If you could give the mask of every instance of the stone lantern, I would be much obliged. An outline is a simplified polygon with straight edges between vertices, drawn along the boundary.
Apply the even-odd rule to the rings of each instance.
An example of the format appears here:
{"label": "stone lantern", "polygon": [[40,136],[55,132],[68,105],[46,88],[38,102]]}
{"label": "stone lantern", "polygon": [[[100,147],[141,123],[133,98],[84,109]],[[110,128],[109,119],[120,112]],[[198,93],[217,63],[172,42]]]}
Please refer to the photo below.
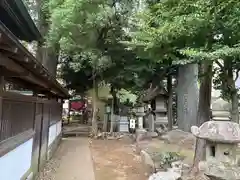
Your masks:
{"label": "stone lantern", "polygon": [[240,169],[237,164],[237,155],[236,151],[238,144],[240,141],[240,129],[239,124],[233,122],[227,121],[209,121],[202,124],[199,128],[195,126],[191,127],[192,134],[199,138],[206,140],[206,161],[199,162],[199,169],[204,172],[204,174],[213,180],[219,180],[217,179],[226,180],[240,180]]}
{"label": "stone lantern", "polygon": [[145,115],[144,106],[138,106],[136,111],[136,115],[138,119],[138,127],[139,129],[143,129],[143,116]]}
{"label": "stone lantern", "polygon": [[227,121],[231,120],[230,117],[231,115],[230,114],[231,104],[229,102],[225,101],[221,98],[215,98],[215,100],[212,100],[211,106],[212,112],[212,120],[218,121],[222,120],[220,121]]}
{"label": "stone lantern", "polygon": [[167,104],[168,94],[164,87],[157,87],[149,89],[146,94],[142,99],[144,103],[152,104],[151,105],[151,110],[148,114],[148,117],[147,117],[149,125],[149,130],[153,132],[157,129],[160,128],[164,130],[167,129],[166,126],[168,124],[167,109]]}

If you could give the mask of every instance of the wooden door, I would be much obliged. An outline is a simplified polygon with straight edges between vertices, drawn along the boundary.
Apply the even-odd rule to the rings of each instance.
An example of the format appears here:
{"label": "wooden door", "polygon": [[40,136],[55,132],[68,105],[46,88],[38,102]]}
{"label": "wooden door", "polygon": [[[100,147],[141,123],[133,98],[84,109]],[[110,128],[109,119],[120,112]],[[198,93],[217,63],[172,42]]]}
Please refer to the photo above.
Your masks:
{"label": "wooden door", "polygon": [[43,117],[41,127],[41,134],[40,157],[40,168],[42,168],[45,163],[47,159],[48,140],[49,125],[49,121],[50,111],[49,106],[48,104],[44,104],[43,107]]}
{"label": "wooden door", "polygon": [[34,174],[38,172],[39,171],[40,157],[41,138],[41,128],[43,117],[43,104],[39,103],[36,103],[35,115],[34,124],[34,130],[35,132],[33,144],[32,161],[32,169]]}

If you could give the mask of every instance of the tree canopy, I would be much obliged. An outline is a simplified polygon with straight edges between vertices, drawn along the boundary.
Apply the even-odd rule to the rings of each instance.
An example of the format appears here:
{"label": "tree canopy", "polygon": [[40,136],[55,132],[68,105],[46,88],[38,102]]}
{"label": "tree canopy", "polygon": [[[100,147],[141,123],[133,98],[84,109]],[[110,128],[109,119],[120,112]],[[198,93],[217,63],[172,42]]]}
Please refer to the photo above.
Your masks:
{"label": "tree canopy", "polygon": [[[128,22],[128,16],[132,13],[132,8],[135,2],[126,0],[124,1],[94,1],[72,0],[64,1],[50,0],[48,3],[49,21],[51,22],[50,29],[47,38],[47,45],[51,46],[56,43],[60,43],[61,50],[63,57],[67,55],[69,60],[64,62],[62,67],[64,79],[68,81],[67,84],[72,84],[69,86],[76,86],[74,85],[85,87],[84,83],[89,84],[90,86],[93,77],[111,84],[117,89],[133,87],[135,83],[136,76],[135,72],[139,72],[146,67],[140,67],[142,62],[136,58],[135,52],[129,50],[119,41],[128,40],[130,37],[125,33]],[[78,80],[79,76],[86,78],[84,81]],[[140,66],[135,66],[137,62]],[[94,71],[92,75],[88,73]],[[89,74],[86,76],[82,75],[84,74]]]}

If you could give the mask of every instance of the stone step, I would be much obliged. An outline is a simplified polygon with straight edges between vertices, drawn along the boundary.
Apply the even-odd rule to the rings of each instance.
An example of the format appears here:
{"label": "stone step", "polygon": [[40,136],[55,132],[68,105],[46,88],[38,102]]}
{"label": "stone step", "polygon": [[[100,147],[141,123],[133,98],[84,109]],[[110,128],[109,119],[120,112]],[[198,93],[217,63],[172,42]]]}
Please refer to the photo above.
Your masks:
{"label": "stone step", "polygon": [[88,137],[90,135],[89,132],[66,132],[64,133],[63,131],[63,137],[70,137],[74,136],[79,137],[77,136]]}

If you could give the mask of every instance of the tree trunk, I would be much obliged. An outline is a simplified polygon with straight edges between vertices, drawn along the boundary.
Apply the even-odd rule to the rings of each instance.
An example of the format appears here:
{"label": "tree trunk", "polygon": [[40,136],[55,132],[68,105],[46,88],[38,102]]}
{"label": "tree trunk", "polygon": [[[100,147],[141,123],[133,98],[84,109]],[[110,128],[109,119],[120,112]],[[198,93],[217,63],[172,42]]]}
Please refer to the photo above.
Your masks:
{"label": "tree trunk", "polygon": [[114,130],[115,120],[115,109],[117,101],[116,103],[117,96],[116,98],[116,92],[114,88],[112,86],[111,88],[112,101],[111,108],[111,121],[110,126],[111,124],[110,129],[111,134]]}
{"label": "tree trunk", "polygon": [[4,91],[5,84],[4,75],[3,77],[0,73],[0,92]]}
{"label": "tree trunk", "polygon": [[112,100],[111,107],[111,111],[110,124],[110,133],[112,133],[114,128],[114,121],[113,123],[114,119],[114,97]]}
{"label": "tree trunk", "polygon": [[229,65],[228,66],[228,84],[229,82],[228,87],[230,88],[231,102],[232,107],[231,108],[231,120],[234,122],[239,123],[239,116],[238,103],[239,105],[238,98],[238,91],[236,87],[234,79],[233,74],[232,64],[231,61],[228,61]]}
{"label": "tree trunk", "polygon": [[92,103],[93,107],[92,120],[92,135],[95,136],[96,136],[98,132],[97,119],[97,109],[98,93],[98,88],[96,82],[96,80],[94,76],[94,72],[92,73],[93,75],[93,99]]}
{"label": "tree trunk", "polygon": [[[199,126],[203,124],[205,122],[210,120],[210,110],[211,98],[212,78],[212,74],[208,74],[212,72],[212,62],[206,61],[201,64],[201,71],[204,75],[204,77],[202,77],[200,87],[199,102],[198,107],[197,122],[197,126]],[[205,141],[201,139],[198,138],[196,141],[195,152],[193,167],[193,169],[192,169],[194,173],[198,172],[198,166],[199,162],[205,159]]]}
{"label": "tree trunk", "polygon": [[104,116],[103,128],[103,132],[107,132],[108,121],[109,115],[108,113],[105,113]]}
{"label": "tree trunk", "polygon": [[71,114],[70,116],[71,109],[71,103],[69,99],[68,102],[68,106],[67,119],[67,124],[71,124],[70,123]]}
{"label": "tree trunk", "polygon": [[[49,26],[47,22],[47,16],[46,18],[45,14],[42,9],[44,5],[44,0],[36,0],[36,7],[38,15],[38,17],[37,26],[40,32],[43,37],[43,39],[47,35]],[[40,40],[39,40],[37,48],[36,57],[42,64],[43,62],[43,60],[46,56],[44,48],[44,41],[46,40],[42,39]]]}
{"label": "tree trunk", "polygon": [[59,44],[55,44],[54,47],[48,47],[44,48],[46,57],[44,58],[42,62],[44,66],[45,67],[46,67],[50,74],[54,77],[56,77],[57,71],[58,60],[59,56],[60,46]]}
{"label": "tree trunk", "polygon": [[222,82],[224,86],[223,90],[228,92],[225,93],[230,96],[231,106],[231,120],[234,122],[239,123],[239,118],[238,103],[239,105],[238,98],[238,90],[236,87],[236,86],[233,74],[233,67],[232,69],[233,64],[232,63],[232,59],[227,59],[227,57],[224,61],[224,66],[221,67],[225,77],[227,78],[225,79],[223,79]]}
{"label": "tree trunk", "polygon": [[238,96],[236,88],[232,93],[232,106],[231,117],[232,121],[237,122],[235,123],[239,123],[239,113],[238,106],[239,102],[238,101]]}
{"label": "tree trunk", "polygon": [[48,34],[49,28],[49,24],[47,14],[48,13],[42,10],[42,9],[44,5],[44,1],[42,0],[37,0],[36,2],[37,6],[38,18],[39,16],[38,23],[38,28],[40,32],[44,38],[38,42],[37,52],[36,53],[36,57],[44,66],[50,73],[53,77],[56,77],[56,75],[58,60],[60,47],[59,44],[56,44],[52,47],[47,47],[45,43],[46,40],[45,39]]}
{"label": "tree trunk", "polygon": [[172,75],[168,75],[167,83],[168,95],[167,111],[168,115],[168,130],[172,130],[173,126],[173,96],[172,81]]}
{"label": "tree trunk", "polygon": [[183,130],[184,131],[190,132],[191,126],[196,125],[197,123],[197,118],[198,98],[199,94],[198,83],[198,65],[196,64],[190,64],[179,67],[178,71],[178,75],[177,79],[178,83],[177,88],[177,121],[179,129]]}

